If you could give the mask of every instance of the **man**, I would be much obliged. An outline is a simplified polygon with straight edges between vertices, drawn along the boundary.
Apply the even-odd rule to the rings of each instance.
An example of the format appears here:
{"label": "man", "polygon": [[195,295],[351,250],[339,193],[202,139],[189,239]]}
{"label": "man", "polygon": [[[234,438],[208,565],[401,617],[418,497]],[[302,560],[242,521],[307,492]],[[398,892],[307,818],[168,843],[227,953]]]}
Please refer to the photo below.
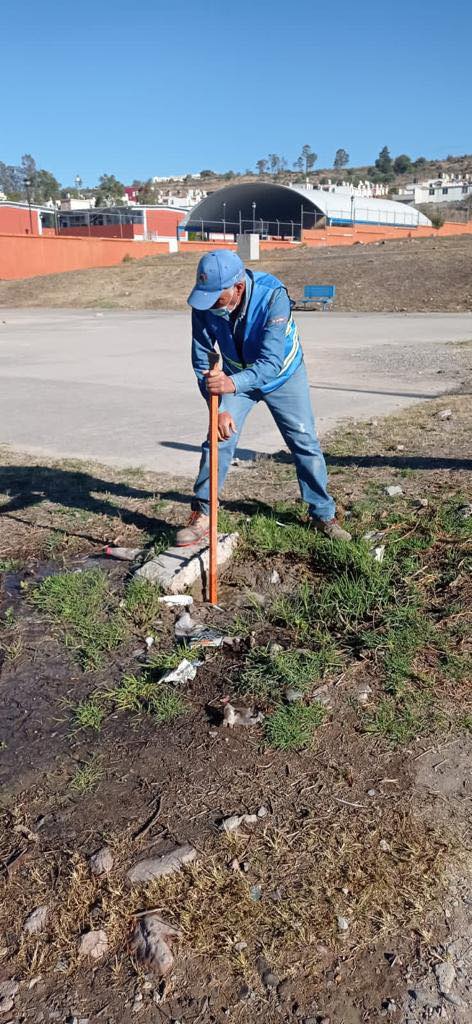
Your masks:
{"label": "man", "polygon": [[[311,525],[331,539],[350,540],[350,534],[340,526],[335,517],[335,504],[327,489],[327,470],[316,432],[303,356],[296,325],[291,314],[292,304],[285,286],[271,274],[246,270],[239,256],[230,250],[218,250],[204,255],[198,264],[196,283],[188,299],[192,312],[192,361],[202,395],[207,401],[210,394],[219,396],[218,434],[219,442],[219,490],[223,486],[247,415],[259,400],[266,403],[293,457],[303,500],[308,503]],[[199,474],[195,483],[191,517],[186,527],[177,532],[177,545],[189,546],[205,539],[209,532],[209,445],[207,440],[203,443]],[[221,354],[223,366],[209,369],[216,344]]]}

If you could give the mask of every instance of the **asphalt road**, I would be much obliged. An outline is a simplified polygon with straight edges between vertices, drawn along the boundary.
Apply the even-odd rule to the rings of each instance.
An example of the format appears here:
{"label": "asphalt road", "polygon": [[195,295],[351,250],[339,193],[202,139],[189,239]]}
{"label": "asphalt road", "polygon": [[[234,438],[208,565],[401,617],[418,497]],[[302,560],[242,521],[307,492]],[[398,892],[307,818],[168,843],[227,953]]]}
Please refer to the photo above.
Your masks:
{"label": "asphalt road", "polygon": [[[5,310],[0,311],[0,441],[31,453],[94,459],[117,466],[138,466],[174,474],[193,474],[198,464],[198,448],[206,429],[206,407],[197,390],[190,363],[189,315],[176,312],[104,312],[65,310]],[[320,434],[346,418],[374,418],[455,387],[461,382],[462,350],[448,343],[472,338],[472,314],[349,314],[297,313]],[[254,451],[270,453],[281,449],[282,441],[265,407],[261,405],[248,420],[239,454],[245,457]]]}

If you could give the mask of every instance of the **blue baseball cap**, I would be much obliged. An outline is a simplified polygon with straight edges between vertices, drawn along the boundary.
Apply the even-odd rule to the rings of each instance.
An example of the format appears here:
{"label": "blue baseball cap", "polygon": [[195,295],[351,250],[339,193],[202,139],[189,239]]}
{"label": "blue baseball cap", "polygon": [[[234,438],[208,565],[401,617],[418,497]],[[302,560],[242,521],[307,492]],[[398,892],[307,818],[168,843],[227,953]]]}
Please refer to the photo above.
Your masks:
{"label": "blue baseball cap", "polygon": [[207,253],[200,259],[197,269],[196,284],[188,298],[188,304],[198,310],[208,310],[214,305],[223,291],[242,279],[245,270],[244,265],[237,253],[230,250],[221,249]]}

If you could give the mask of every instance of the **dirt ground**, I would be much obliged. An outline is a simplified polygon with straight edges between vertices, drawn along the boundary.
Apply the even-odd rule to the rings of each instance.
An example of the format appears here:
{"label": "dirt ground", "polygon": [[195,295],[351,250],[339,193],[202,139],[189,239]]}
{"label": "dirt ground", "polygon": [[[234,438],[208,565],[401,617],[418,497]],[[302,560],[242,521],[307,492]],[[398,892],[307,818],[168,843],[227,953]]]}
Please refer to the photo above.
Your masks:
{"label": "dirt ground", "polygon": [[[293,298],[299,300],[307,283],[335,283],[337,291],[335,309],[342,311],[472,311],[472,236],[446,238],[408,239],[348,247],[334,247],[318,250],[301,247],[292,252],[280,251],[265,253],[254,269],[264,269],[274,274],[286,283]],[[194,282],[198,254],[176,254],[169,257],[163,255],[125,263],[117,267],[79,271],[20,281],[0,282],[0,307],[80,307],[138,309],[184,309],[186,298]]]}
{"label": "dirt ground", "polygon": [[[236,1024],[364,1024],[368,1022],[469,1024],[472,1004],[472,924],[470,840],[472,726],[470,602],[471,530],[470,395],[466,390],[375,423],[349,425],[326,441],[332,488],[354,544],[334,545],[308,531],[287,452],[235,467],[224,497],[220,527],[240,531],[240,552],[221,580],[221,610],[210,609],[195,593],[194,619],[221,629],[228,639],[221,649],[199,649],[196,677],[166,692],[159,676],[175,655],[174,612],[157,604],[156,591],[133,591],[129,564],[102,557],[104,543],[164,547],[188,511],[188,481],[76,462],[42,461],[2,449],[0,477],[0,759],[1,803],[0,1011],[2,1021],[21,1022]],[[132,958],[128,940],[142,910],[152,911],[180,930],[172,973],[163,981]],[[163,854],[183,842],[196,847],[196,861],[176,875],[133,888],[126,872],[142,858]],[[266,716],[262,724],[226,729],[221,721],[229,697],[236,706],[254,706]],[[83,933],[102,929],[109,943],[99,960],[78,956]],[[101,878],[92,875],[89,856],[106,843],[114,864]],[[38,906],[46,906],[47,919],[36,935],[25,932],[25,919]],[[229,834],[221,830],[221,820],[232,814],[258,816]],[[387,486],[401,486],[401,495],[387,496]]]}

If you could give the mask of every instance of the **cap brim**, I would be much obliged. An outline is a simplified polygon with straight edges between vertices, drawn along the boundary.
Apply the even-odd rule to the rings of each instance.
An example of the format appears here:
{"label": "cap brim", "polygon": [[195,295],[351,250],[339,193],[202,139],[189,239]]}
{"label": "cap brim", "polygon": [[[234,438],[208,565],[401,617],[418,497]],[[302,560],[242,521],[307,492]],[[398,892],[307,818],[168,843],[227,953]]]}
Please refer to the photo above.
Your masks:
{"label": "cap brim", "polygon": [[197,287],[195,287],[190,294],[187,301],[190,306],[198,310],[208,310],[216,303],[222,291],[214,292],[206,291]]}

